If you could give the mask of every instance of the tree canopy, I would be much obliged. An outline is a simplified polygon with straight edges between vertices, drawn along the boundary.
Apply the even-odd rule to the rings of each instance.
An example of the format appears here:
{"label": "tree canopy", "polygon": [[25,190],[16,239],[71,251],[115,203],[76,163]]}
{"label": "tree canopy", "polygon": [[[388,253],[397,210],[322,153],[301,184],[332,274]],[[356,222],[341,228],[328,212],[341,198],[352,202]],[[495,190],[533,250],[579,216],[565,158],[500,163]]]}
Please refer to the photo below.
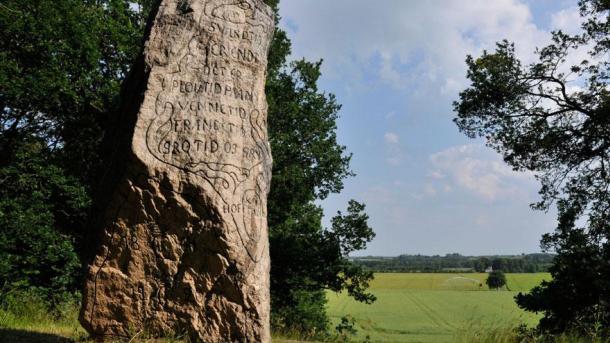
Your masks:
{"label": "tree canopy", "polygon": [[104,121],[115,105],[120,84],[129,69],[129,64],[140,49],[142,15],[131,10],[127,1],[77,1],[73,0],[51,1],[40,0],[22,1],[7,0],[0,3],[0,176],[0,251],[3,266],[0,275],[0,287],[34,288],[43,291],[48,298],[60,298],[62,294],[76,291],[80,286],[79,277],[81,270],[77,253],[82,253],[82,242],[86,232],[86,220],[90,203],[90,190],[99,162],[97,158],[98,145],[103,134]]}
{"label": "tree canopy", "polygon": [[505,273],[499,270],[495,270],[491,272],[490,272],[486,280],[486,285],[491,289],[498,289],[504,287],[506,284],[506,278]]}
{"label": "tree canopy", "polygon": [[552,32],[552,43],[536,51],[538,60],[525,66],[515,54],[514,44],[505,41],[499,42],[494,53],[485,52],[479,58],[467,57],[469,87],[460,93],[460,99],[454,103],[455,121],[461,131],[470,137],[484,137],[488,145],[503,155],[505,161],[515,169],[533,171],[541,184],[540,192],[541,200],[532,207],[546,211],[554,203],[558,211],[558,224],[555,232],[543,236],[542,247],[558,253],[550,270],[554,280],[544,283],[527,295],[518,295],[518,305],[528,310],[545,313],[541,328],[551,330],[562,330],[601,319],[607,326],[610,322],[610,278],[610,175],[608,171],[610,160],[610,90],[608,86],[610,62],[610,3],[605,0],[580,0],[579,5],[583,19],[582,30],[579,34],[569,34],[559,31]]}

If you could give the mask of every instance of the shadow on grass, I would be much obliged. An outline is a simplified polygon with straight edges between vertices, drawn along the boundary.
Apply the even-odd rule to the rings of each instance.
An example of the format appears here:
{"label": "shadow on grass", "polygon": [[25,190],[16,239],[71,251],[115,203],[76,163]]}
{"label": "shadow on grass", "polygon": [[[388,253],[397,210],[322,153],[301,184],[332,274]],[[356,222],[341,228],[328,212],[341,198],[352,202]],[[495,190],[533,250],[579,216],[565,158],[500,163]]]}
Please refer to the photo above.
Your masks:
{"label": "shadow on grass", "polygon": [[24,330],[12,329],[0,328],[0,342],[21,343],[74,343],[74,341],[70,339],[61,336]]}

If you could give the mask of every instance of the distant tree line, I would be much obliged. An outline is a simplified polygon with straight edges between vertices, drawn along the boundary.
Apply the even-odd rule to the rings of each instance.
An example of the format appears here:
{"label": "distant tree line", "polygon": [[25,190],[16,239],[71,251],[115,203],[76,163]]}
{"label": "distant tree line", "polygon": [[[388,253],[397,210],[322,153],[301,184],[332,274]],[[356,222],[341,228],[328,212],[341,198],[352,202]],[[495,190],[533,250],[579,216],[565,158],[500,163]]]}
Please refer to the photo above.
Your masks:
{"label": "distant tree line", "polygon": [[541,253],[517,255],[487,256],[465,256],[454,253],[443,256],[437,255],[433,256],[417,255],[401,255],[397,257],[361,257],[353,258],[354,263],[361,266],[365,269],[375,272],[427,272],[431,273],[446,272],[484,272],[490,268],[509,273],[527,273],[546,272],[552,264],[554,255],[550,254]]}

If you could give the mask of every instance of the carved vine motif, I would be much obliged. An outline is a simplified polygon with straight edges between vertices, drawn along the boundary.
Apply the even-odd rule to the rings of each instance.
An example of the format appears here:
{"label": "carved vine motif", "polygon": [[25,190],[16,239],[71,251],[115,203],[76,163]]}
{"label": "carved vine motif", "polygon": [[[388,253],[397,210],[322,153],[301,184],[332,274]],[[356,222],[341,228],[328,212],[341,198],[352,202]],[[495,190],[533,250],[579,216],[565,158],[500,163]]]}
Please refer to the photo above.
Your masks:
{"label": "carved vine motif", "polygon": [[260,27],[267,34],[273,26],[272,19],[272,14],[268,13],[266,8],[261,6],[255,2],[244,0],[213,0],[206,5],[205,12],[207,16],[230,22],[236,24],[248,24],[253,27]]}

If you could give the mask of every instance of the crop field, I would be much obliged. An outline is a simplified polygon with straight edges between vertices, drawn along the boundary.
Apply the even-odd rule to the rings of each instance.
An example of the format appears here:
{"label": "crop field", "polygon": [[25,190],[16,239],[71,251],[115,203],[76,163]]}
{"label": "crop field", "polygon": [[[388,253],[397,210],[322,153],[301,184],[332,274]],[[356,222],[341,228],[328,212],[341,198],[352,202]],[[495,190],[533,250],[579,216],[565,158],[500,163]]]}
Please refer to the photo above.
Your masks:
{"label": "crop field", "polygon": [[520,310],[516,305],[513,298],[517,293],[527,291],[542,281],[551,277],[546,273],[526,274],[507,274],[507,289],[490,291],[485,284],[487,274],[391,273],[379,273],[371,284],[371,292],[376,295],[377,301],[371,305],[361,304],[343,294],[329,293],[329,314],[335,326],[342,316],[349,315],[356,321],[357,339],[363,339],[368,335],[373,342],[451,342],[457,333],[470,327],[499,328],[515,326],[522,323],[532,326],[536,324],[539,316]]}

